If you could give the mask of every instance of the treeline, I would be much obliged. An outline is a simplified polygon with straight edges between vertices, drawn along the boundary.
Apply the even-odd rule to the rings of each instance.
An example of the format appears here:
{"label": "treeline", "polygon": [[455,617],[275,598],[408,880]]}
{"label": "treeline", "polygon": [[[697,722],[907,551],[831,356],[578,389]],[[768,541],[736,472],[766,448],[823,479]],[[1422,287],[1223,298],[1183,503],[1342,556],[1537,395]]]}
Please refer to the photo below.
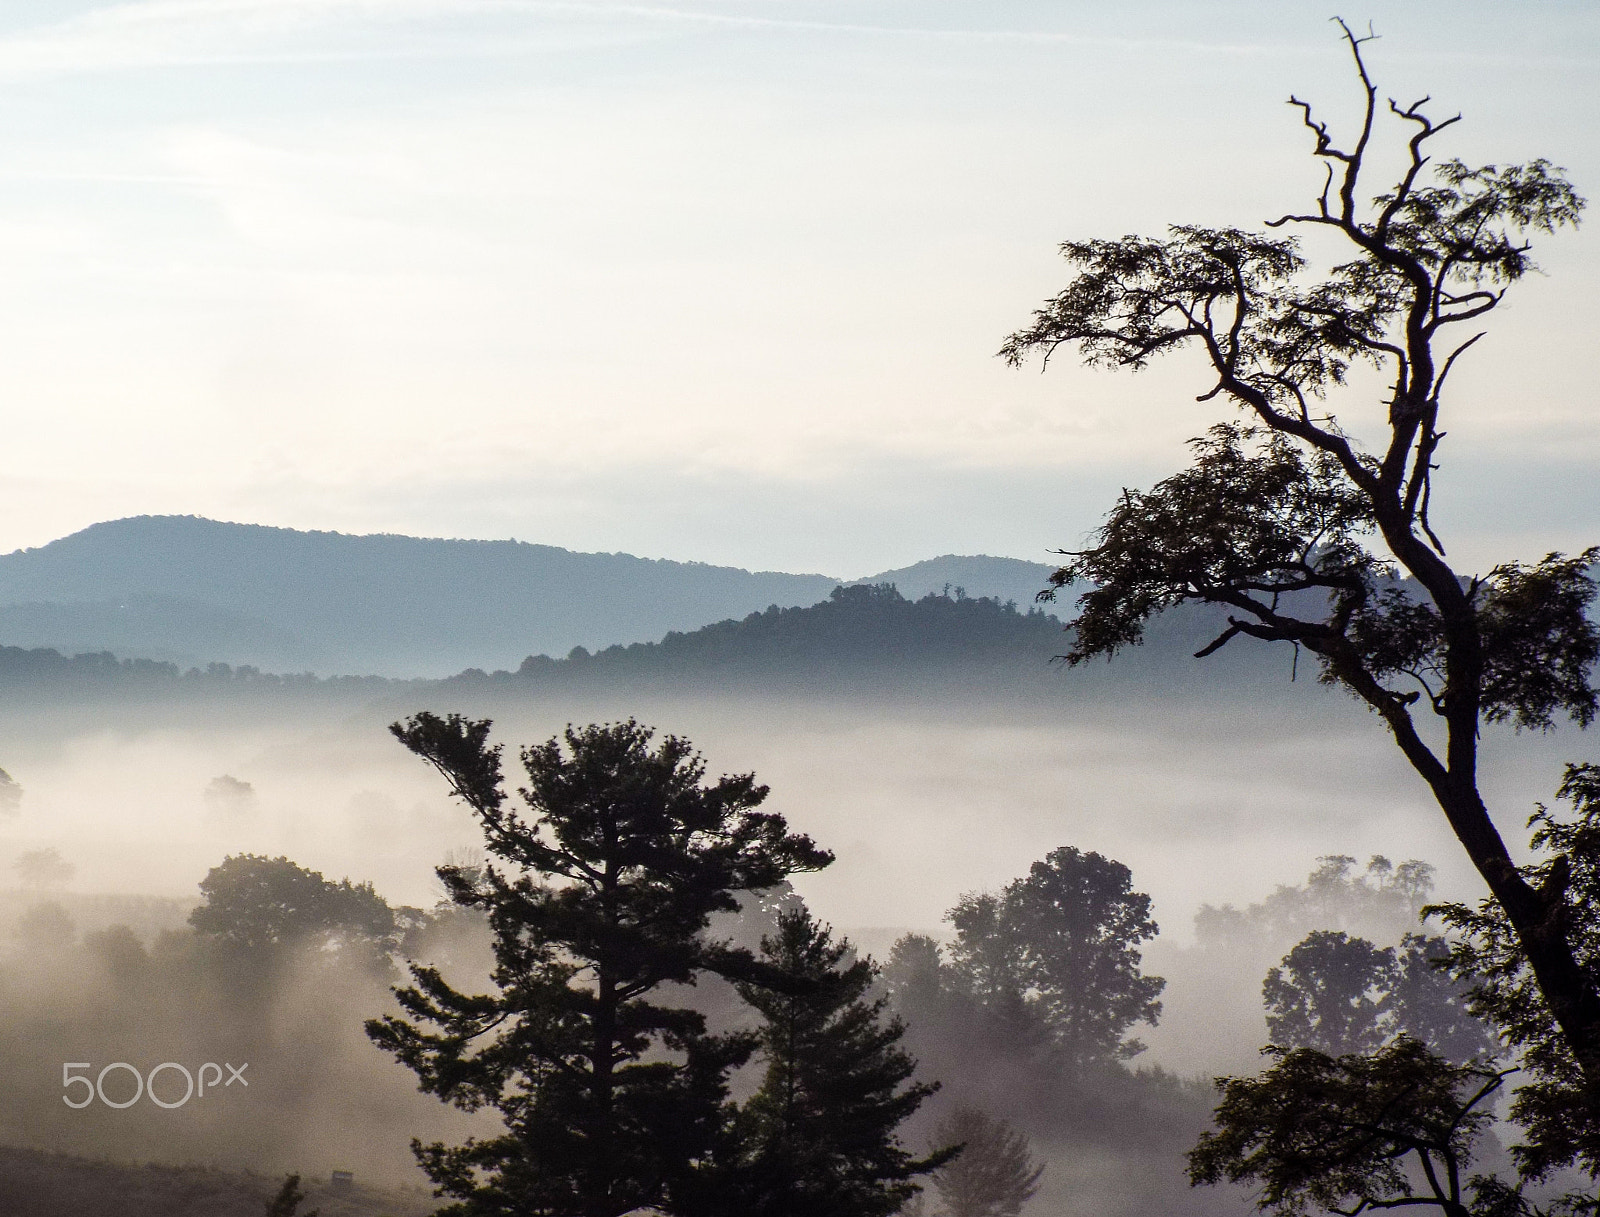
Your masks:
{"label": "treeline", "polygon": [[[457,686],[490,682],[506,688],[543,689],[650,680],[693,683],[728,681],[801,690],[821,686],[950,679],[1009,684],[1050,675],[1049,661],[1063,644],[1060,621],[1041,610],[955,592],[908,600],[889,584],[837,587],[829,599],[810,607],[769,609],[688,632],[669,632],[658,642],[617,645],[592,653],[579,646],[563,659],[530,655],[516,672],[469,669],[444,683]],[[370,676],[319,677],[311,673],[274,674],[252,666],[217,663],[185,668],[168,661],[121,658],[105,651],[68,656],[52,648],[0,647],[0,687],[36,690],[192,690],[263,689],[369,691],[375,694],[402,687],[435,683]]]}
{"label": "treeline", "polygon": [[172,662],[138,658],[119,658],[108,651],[66,655],[53,648],[23,648],[0,645],[0,687],[33,690],[75,690],[108,691],[126,689],[266,689],[382,691],[406,682],[371,676],[341,676],[319,677],[312,673],[280,674],[265,672],[251,665],[233,666],[219,662],[186,669]]}
{"label": "treeline", "polygon": [[[227,1168],[326,1178],[329,1169],[353,1170],[361,1183],[398,1180],[410,1174],[405,1144],[411,1135],[474,1129],[419,1095],[405,1073],[385,1066],[363,1039],[360,1020],[382,1011],[408,954],[476,974],[487,969],[481,923],[460,910],[392,907],[367,884],[331,880],[285,859],[238,854],[215,866],[200,884],[200,901],[186,923],[153,931],[119,923],[80,931],[75,912],[92,924],[100,911],[40,892],[8,928],[10,952],[0,973],[0,1071],[7,1079],[7,1101],[0,1109],[0,1143],[131,1161],[208,1162]],[[71,1073],[93,1084],[92,1101],[82,1105],[81,1082],[64,1090],[63,1064],[87,1063]],[[237,1082],[227,1086],[228,1066],[243,1069]]]}
{"label": "treeline", "polygon": [[[486,911],[445,898],[429,909],[390,905],[368,884],[328,879],[287,859],[237,854],[209,871],[186,927],[137,934],[123,925],[79,934],[66,910],[42,894],[11,931],[22,952],[5,969],[3,1047],[7,1072],[19,1079],[8,1137],[127,1157],[204,1158],[267,1171],[354,1169],[362,1180],[392,1176],[409,1137],[493,1133],[494,1124],[441,1125],[447,1113],[362,1043],[361,1021],[382,1012],[411,959],[469,995],[494,992],[495,934]],[[949,911],[950,939],[905,935],[881,968],[815,922],[782,883],[712,918],[703,939],[813,977],[816,996],[793,996],[705,976],[693,987],[670,987],[663,1008],[697,1012],[714,1037],[748,1035],[761,1024],[837,1053],[839,1012],[881,1040],[877,1067],[909,1099],[908,1079],[942,1086],[922,1109],[905,1102],[898,1137],[914,1159],[958,1143],[972,1148],[928,1173],[906,1211],[958,1216],[1019,1210],[1037,1189],[1033,1212],[1052,1213],[1066,1196],[1105,1212],[1235,1212],[1231,1195],[1188,1192],[1181,1167],[1216,1102],[1210,1083],[1139,1067],[1138,1025],[1158,1022],[1168,983],[1144,971],[1139,952],[1157,928],[1126,866],[1092,852],[1061,846],[1001,890],[964,894]],[[1440,1041],[1466,1030],[1452,1057],[1494,1050],[1439,972],[1416,965],[1435,951],[1412,939],[1391,950],[1342,932],[1314,929],[1264,976],[1273,1042],[1337,1052],[1371,1049],[1403,1029]],[[1205,917],[1211,967],[1229,942],[1249,951],[1262,937],[1364,921],[1398,933],[1427,895],[1426,866],[1375,861],[1364,876],[1330,858],[1301,887],[1281,889],[1258,906]],[[197,1054],[250,1064],[251,1087],[165,1112],[137,1102],[138,1122],[101,1107],[66,1111],[54,1071],[27,1067],[41,1059],[109,1061],[197,1063]],[[74,1194],[73,1171],[31,1159],[20,1165],[52,1189],[38,1201]],[[483,857],[459,853],[446,867],[469,897],[486,889]],[[751,1129],[765,1126],[753,1074],[737,1084]],[[1116,1193],[1102,1197],[1087,1164],[1120,1162]],[[832,1085],[873,1089],[858,1053]],[[161,1175],[144,1174],[151,1214],[162,1212]],[[129,1078],[107,1080],[108,1098],[124,1101]],[[841,1099],[834,1090],[826,1114],[835,1120]],[[195,1183],[176,1171],[173,1187]]]}
{"label": "treeline", "polygon": [[981,690],[1018,694],[1091,696],[1135,691],[1167,697],[1200,687],[1202,668],[1211,697],[1219,678],[1239,695],[1258,696],[1269,687],[1279,695],[1290,690],[1295,665],[1288,651],[1235,649],[1201,663],[1191,657],[1221,629],[1215,611],[1182,607],[1158,617],[1148,632],[1155,643],[1113,669],[1098,664],[1066,673],[1056,659],[1071,648],[1072,636],[1064,624],[1076,611],[1071,592],[1047,607],[966,595],[959,587],[907,600],[892,583],[838,586],[827,600],[807,607],[777,607],[685,633],[669,633],[659,642],[618,645],[593,653],[577,647],[564,658],[530,655],[515,673],[470,670],[444,684],[563,692],[581,688],[687,688],[695,691],[848,692]]}
{"label": "treeline", "polygon": [[[283,1180],[246,1170],[224,1170],[212,1166],[125,1162],[0,1146],[0,1217],[165,1217],[263,1217],[277,1217],[286,1210],[266,1206],[282,1193]],[[415,1217],[425,1217],[436,1207],[421,1189],[376,1188],[360,1183],[333,1188],[328,1179],[305,1182],[305,1196],[312,1209],[293,1211],[293,1217]]]}
{"label": "treeline", "polygon": [[[488,721],[421,713],[391,729],[404,745],[439,771],[480,822],[490,863],[439,869],[455,903],[488,917],[496,960],[489,990],[461,990],[434,967],[413,965],[396,1014],[367,1023],[368,1034],[446,1104],[498,1113],[505,1131],[493,1140],[413,1145],[453,1217],[509,1211],[813,1217],[884,1217],[917,1209],[921,1185],[932,1183],[947,1217],[1017,1214],[1041,1182],[1027,1134],[994,1111],[1033,1100],[1032,1122],[1059,1129],[1090,1118],[1100,1129],[1164,1155],[1181,1139],[1191,1185],[1255,1184],[1261,1207],[1292,1217],[1311,1204],[1347,1214],[1369,1207],[1437,1206],[1446,1217],[1593,1214],[1593,1186],[1546,1202],[1536,1188],[1571,1164],[1596,1174],[1574,1079],[1541,1059],[1547,1030],[1519,988],[1504,988],[1503,922],[1494,907],[1439,906],[1451,935],[1407,932],[1393,948],[1342,930],[1313,928],[1262,980],[1271,1066],[1259,1075],[1217,1079],[1222,1098],[1204,1131],[1193,1084],[1126,1067],[1144,1048],[1129,1032],[1159,1019],[1165,980],[1143,974],[1141,948],[1158,930],[1125,865],[1064,845],[997,892],[965,894],[949,912],[955,941],[902,937],[883,975],[890,996],[870,999],[877,972],[798,903],[780,910],[757,950],[712,932],[713,918],[834,859],[761,805],[768,791],[746,773],[710,782],[688,743],[629,722],[587,726],[518,751],[527,782],[508,793]],[[1389,903],[1415,901],[1431,880],[1424,864],[1374,861],[1353,881],[1353,860],[1332,857],[1313,879],[1313,900],[1344,888]],[[1538,811],[1542,846],[1592,840],[1600,804],[1600,770],[1575,769],[1560,789],[1579,819]],[[966,1092],[999,1079],[1012,1097],[959,1105],[914,1149],[911,1121],[937,1090],[908,1052],[922,1038],[924,1060]],[[1535,1081],[1519,1089],[1509,1111],[1526,1139],[1511,1149],[1519,1171],[1497,1170],[1491,1103],[1510,1074],[1511,1049],[1522,1047]],[[721,1028],[676,992],[720,977],[761,1017],[755,1028]],[[730,1075],[757,1059],[763,1074],[755,1094],[738,1102]],[[1214,929],[1235,930],[1246,914],[1211,916]],[[1008,1189],[973,1197],[977,1182],[1004,1180]],[[980,1142],[993,1159],[972,1166]],[[1308,902],[1276,896],[1277,910]]]}

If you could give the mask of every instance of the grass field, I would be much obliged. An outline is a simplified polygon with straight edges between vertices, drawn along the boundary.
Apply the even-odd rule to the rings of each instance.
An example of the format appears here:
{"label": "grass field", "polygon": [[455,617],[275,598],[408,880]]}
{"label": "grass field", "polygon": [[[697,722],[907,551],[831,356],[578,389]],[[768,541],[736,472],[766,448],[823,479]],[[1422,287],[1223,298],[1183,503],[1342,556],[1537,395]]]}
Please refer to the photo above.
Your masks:
{"label": "grass field", "polygon": [[[0,1146],[0,1217],[259,1217],[282,1184],[281,1178],[202,1167],[120,1163]],[[358,1183],[344,1191],[332,1191],[327,1180],[301,1180],[308,1199],[301,1207],[302,1214],[319,1208],[321,1217],[424,1217],[440,1203],[424,1192],[369,1188]]]}

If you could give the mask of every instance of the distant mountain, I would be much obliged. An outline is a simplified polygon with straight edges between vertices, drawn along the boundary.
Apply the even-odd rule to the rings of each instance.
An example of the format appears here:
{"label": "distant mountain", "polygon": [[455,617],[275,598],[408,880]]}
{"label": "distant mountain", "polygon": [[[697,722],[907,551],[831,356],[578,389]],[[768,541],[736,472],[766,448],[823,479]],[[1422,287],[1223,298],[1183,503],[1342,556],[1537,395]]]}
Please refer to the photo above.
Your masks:
{"label": "distant mountain", "polygon": [[692,689],[698,694],[740,693],[865,692],[952,686],[1015,689],[1052,677],[1051,658],[1064,643],[1060,621],[1031,606],[1024,611],[998,600],[930,594],[912,602],[886,583],[836,586],[828,598],[812,606],[767,609],[686,632],[670,631],[659,641],[610,646],[594,653],[578,646],[561,659],[542,654],[525,658],[516,671],[468,669],[442,682],[351,676],[282,675],[217,663],[186,670],[173,663],[97,652],[66,656],[56,650],[0,647],[0,691],[57,700],[216,698],[246,696],[258,702],[281,695],[377,697],[439,685],[470,686],[485,682],[535,695],[620,686],[632,689]]}
{"label": "distant mountain", "polygon": [[[101,523],[44,546],[0,556],[0,644],[171,661],[187,667],[219,662],[274,670],[440,676],[469,667],[513,667],[524,655],[651,640],[757,610],[817,603],[842,581],[824,575],[769,572],[613,554],[592,554],[512,541],[441,540],[382,534],[361,536],[225,523],[194,517],[146,516]],[[951,583],[977,595],[1029,601],[1050,568],[1003,558],[946,556],[860,581],[897,583],[912,599]]]}
{"label": "distant mountain", "polygon": [[153,658],[204,659],[269,668],[437,676],[473,665],[512,665],[529,652],[648,639],[768,605],[815,602],[836,585],[835,579],[638,558],[624,554],[581,554],[554,547],[506,541],[439,540],[390,535],[358,536],[224,523],[193,517],[136,517],[97,525],[39,548],[0,556],[0,629],[0,643],[67,650],[110,650]]}
{"label": "distant mountain", "polygon": [[1038,593],[1048,586],[1048,577],[1057,567],[1018,559],[985,555],[969,556],[945,555],[851,582],[865,584],[892,583],[908,599],[916,600],[930,594],[963,592],[973,598],[992,598],[1004,603],[1011,600],[1025,608],[1035,602]]}
{"label": "distant mountain", "polygon": [[247,663],[273,671],[329,670],[334,660],[326,650],[269,621],[199,601],[162,596],[131,595],[105,601],[32,602],[0,606],[0,641],[26,647],[58,647],[74,653],[103,650],[191,667],[217,661]]}

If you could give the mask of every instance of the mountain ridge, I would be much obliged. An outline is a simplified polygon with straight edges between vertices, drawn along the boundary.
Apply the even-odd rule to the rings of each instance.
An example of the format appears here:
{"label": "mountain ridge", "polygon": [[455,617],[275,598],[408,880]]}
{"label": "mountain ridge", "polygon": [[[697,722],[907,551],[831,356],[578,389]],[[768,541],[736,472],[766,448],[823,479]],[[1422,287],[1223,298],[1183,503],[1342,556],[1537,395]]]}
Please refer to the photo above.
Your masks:
{"label": "mountain ridge", "polygon": [[842,583],[903,582],[902,591],[913,599],[949,584],[1001,599],[1030,600],[1050,568],[1017,559],[948,555],[856,580],[607,553],[585,553],[525,541],[422,538],[392,533],[356,534],[215,521],[196,516],[138,516],[96,524],[47,544],[0,555],[0,644],[75,652],[101,651],[192,666],[221,662],[280,671],[355,672],[401,677],[440,677],[471,667],[511,667],[530,654],[642,642],[768,608],[816,604]]}

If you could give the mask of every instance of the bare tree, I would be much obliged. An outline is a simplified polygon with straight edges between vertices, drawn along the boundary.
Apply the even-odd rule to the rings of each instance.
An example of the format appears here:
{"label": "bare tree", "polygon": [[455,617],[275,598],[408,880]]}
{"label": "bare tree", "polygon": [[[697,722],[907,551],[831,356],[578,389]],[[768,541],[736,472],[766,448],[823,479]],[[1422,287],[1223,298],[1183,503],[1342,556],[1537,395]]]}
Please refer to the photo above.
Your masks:
{"label": "bare tree", "polygon": [[[1480,576],[1456,570],[1429,518],[1446,382],[1510,286],[1534,269],[1527,235],[1576,225],[1585,201],[1549,161],[1474,167],[1429,155],[1435,140],[1459,119],[1430,117],[1427,100],[1381,107],[1363,56],[1369,40],[1340,23],[1366,103],[1353,142],[1342,143],[1306,102],[1293,98],[1327,174],[1312,208],[1267,222],[1270,233],[1175,225],[1164,239],[1072,240],[1060,248],[1078,274],[1000,352],[1015,364],[1070,343],[1089,364],[1138,369],[1169,350],[1197,349],[1209,366],[1209,385],[1198,400],[1229,400],[1245,418],[1220,423],[1195,444],[1195,463],[1145,492],[1124,492],[1087,550],[1072,553],[1051,581],[1058,589],[1085,580],[1067,663],[1078,664],[1138,643],[1151,616],[1186,601],[1224,606],[1228,622],[1200,657],[1242,637],[1293,644],[1318,658],[1323,681],[1346,688],[1376,712],[1431,793],[1506,917],[1581,1073],[1590,1117],[1600,1121],[1600,990],[1581,962],[1563,914],[1566,873],[1558,868],[1538,887],[1519,872],[1480,793],[1479,730],[1486,721],[1544,729],[1564,718],[1587,726],[1598,709],[1588,675],[1600,652],[1600,634],[1585,613],[1597,590],[1590,569],[1600,550],[1499,565]],[[1385,441],[1369,451],[1352,438],[1325,399],[1335,389],[1359,397],[1346,372],[1363,363],[1384,373]],[[1373,196],[1367,166],[1382,123],[1398,124],[1402,169]],[[1299,227],[1343,241],[1348,259],[1316,274],[1289,229]]]}

